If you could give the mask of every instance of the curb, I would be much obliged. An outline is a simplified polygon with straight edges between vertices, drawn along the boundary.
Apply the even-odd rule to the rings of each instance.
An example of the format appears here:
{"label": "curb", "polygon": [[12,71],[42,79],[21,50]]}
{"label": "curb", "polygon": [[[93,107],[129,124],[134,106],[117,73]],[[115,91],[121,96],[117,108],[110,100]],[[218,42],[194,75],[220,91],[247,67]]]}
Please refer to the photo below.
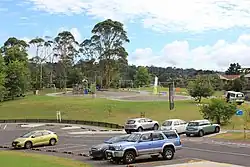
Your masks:
{"label": "curb", "polygon": [[33,123],[48,123],[46,124],[52,125],[53,123],[66,124],[84,125],[95,126],[99,127],[103,127],[117,129],[122,129],[125,127],[123,126],[118,124],[112,123],[100,122],[94,121],[76,120],[62,120],[60,123],[58,120],[54,119],[9,119],[5,120],[0,120],[0,123]]}

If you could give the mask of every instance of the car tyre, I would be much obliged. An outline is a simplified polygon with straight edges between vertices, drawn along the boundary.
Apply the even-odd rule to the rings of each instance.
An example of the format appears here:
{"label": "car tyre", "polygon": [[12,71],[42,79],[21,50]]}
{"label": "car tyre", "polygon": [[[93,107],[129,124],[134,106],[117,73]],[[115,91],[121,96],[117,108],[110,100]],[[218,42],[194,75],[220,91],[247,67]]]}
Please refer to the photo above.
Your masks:
{"label": "car tyre", "polygon": [[190,134],[186,134],[187,138],[188,137],[192,136]]}
{"label": "car tyre", "polygon": [[52,138],[51,140],[50,138],[49,145],[54,146],[56,143],[56,139]]}
{"label": "car tyre", "polygon": [[201,129],[198,133],[199,137],[203,137],[204,135],[204,131],[202,130]]}
{"label": "car tyre", "polygon": [[141,128],[140,126],[137,130],[138,132],[142,132],[143,130],[142,126]]}
{"label": "car tyre", "polygon": [[153,128],[153,130],[158,130],[159,129],[159,125],[157,124],[155,124]]}
{"label": "car tyre", "polygon": [[136,156],[134,151],[127,151],[124,153],[123,160],[124,164],[131,164],[135,162],[135,160]]}
{"label": "car tyre", "polygon": [[131,134],[131,131],[129,130],[125,130],[127,134]]}
{"label": "car tyre", "polygon": [[174,156],[174,149],[170,147],[165,147],[163,151],[162,156],[165,160],[172,160]]}
{"label": "car tyre", "polygon": [[31,149],[33,145],[32,143],[33,142],[27,141],[24,146],[26,149]]}
{"label": "car tyre", "polygon": [[220,131],[220,127],[216,126],[218,127],[215,127],[215,133],[219,133]]}

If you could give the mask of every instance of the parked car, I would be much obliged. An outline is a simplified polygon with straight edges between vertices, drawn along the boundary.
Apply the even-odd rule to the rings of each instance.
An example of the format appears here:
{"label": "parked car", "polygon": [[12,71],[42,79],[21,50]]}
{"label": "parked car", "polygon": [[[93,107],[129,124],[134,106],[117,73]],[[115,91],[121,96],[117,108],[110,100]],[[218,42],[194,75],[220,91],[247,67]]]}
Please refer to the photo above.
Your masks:
{"label": "parked car", "polygon": [[227,91],[225,97],[226,95],[226,101],[229,102],[235,102],[240,105],[243,103],[244,103],[245,97],[244,93],[240,92],[231,91]]}
{"label": "parked car", "polygon": [[187,126],[186,129],[186,136],[195,135],[197,135],[201,137],[205,135],[205,134],[218,133],[220,132],[220,125],[218,124],[214,124],[207,120],[193,120],[195,121],[190,121]]}
{"label": "parked car", "polygon": [[106,154],[105,153],[107,149],[108,149],[110,144],[118,143],[119,142],[124,141],[131,135],[122,135],[120,136],[116,136],[111,138],[107,140],[103,143],[98,145],[92,146],[92,147],[89,152],[90,156],[94,158],[95,159],[104,159],[106,158]]}
{"label": "parked car", "polygon": [[174,131],[149,131],[147,132],[136,132],[131,134],[126,141],[110,145],[108,151],[107,149],[106,154],[107,158],[117,162],[121,160],[126,164],[130,164],[135,162],[136,158],[145,155],[149,155],[153,158],[157,158],[161,155],[166,160],[171,160],[174,156],[176,150],[181,149],[182,146],[179,135]]}
{"label": "parked car", "polygon": [[133,119],[130,119],[126,122],[125,126],[125,130],[129,135],[132,132],[137,132],[135,131],[140,132],[146,130],[157,130],[159,129],[159,125],[158,121],[155,121],[151,119],[145,118],[137,118]]}
{"label": "parked car", "polygon": [[161,127],[161,130],[177,130],[175,131],[179,134],[185,133],[187,124],[184,120],[178,119],[170,119],[165,121],[164,121]]}
{"label": "parked car", "polygon": [[15,148],[24,148],[29,149],[33,147],[34,146],[51,145],[55,145],[58,141],[58,136],[54,132],[46,130],[38,130],[36,131],[32,131],[25,134],[16,139],[12,142],[12,146]]}

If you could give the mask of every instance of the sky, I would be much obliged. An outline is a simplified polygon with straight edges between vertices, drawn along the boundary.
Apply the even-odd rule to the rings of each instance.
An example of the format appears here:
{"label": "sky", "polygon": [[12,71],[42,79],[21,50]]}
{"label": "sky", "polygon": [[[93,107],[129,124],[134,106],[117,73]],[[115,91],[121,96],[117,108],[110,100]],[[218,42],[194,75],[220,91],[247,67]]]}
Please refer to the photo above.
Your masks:
{"label": "sky", "polygon": [[129,64],[149,66],[187,68],[218,70],[223,70],[227,69],[230,63],[239,63],[244,67],[250,67],[250,0],[132,0],[46,0],[0,0],[0,18],[2,21],[0,28],[0,44],[2,45],[8,38],[13,36],[22,39],[29,40],[36,37],[40,37],[49,36],[54,37],[60,32],[64,30],[70,31],[75,37],[80,42],[91,36],[91,30],[96,23],[108,19],[112,19],[122,22],[130,40],[125,46],[129,54]]}

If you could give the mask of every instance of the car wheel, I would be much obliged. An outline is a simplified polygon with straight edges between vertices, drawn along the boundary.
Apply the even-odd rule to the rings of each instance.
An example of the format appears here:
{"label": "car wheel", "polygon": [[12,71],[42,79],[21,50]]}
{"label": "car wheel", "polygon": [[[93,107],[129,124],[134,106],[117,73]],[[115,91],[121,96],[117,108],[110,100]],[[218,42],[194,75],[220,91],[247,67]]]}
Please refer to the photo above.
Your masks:
{"label": "car wheel", "polygon": [[158,130],[159,128],[159,127],[156,123],[153,128],[153,130]]}
{"label": "car wheel", "polygon": [[142,127],[139,127],[137,131],[140,132],[144,131],[143,130]]}
{"label": "car wheel", "polygon": [[135,162],[135,157],[136,159],[134,151],[127,151],[126,153],[125,151],[123,158],[123,162],[126,164],[131,164]]}
{"label": "car wheel", "polygon": [[188,137],[192,136],[190,134],[186,134],[187,138]]}
{"label": "car wheel", "polygon": [[204,134],[203,130],[200,130],[198,134],[200,136],[198,137],[203,137],[204,135]]}
{"label": "car wheel", "polygon": [[33,143],[29,141],[25,143],[24,147],[27,149],[31,149],[33,144],[31,144]]}
{"label": "car wheel", "polygon": [[127,134],[131,134],[131,131],[129,130],[125,130]]}
{"label": "car wheel", "polygon": [[219,133],[220,131],[220,127],[216,126],[218,127],[215,127],[215,133]]}
{"label": "car wheel", "polygon": [[169,147],[166,147],[166,149],[165,147],[162,155],[165,160],[169,160],[173,159],[174,155],[174,151],[173,148]]}
{"label": "car wheel", "polygon": [[50,138],[49,145],[54,146],[56,143],[56,139],[52,138],[51,140]]}

